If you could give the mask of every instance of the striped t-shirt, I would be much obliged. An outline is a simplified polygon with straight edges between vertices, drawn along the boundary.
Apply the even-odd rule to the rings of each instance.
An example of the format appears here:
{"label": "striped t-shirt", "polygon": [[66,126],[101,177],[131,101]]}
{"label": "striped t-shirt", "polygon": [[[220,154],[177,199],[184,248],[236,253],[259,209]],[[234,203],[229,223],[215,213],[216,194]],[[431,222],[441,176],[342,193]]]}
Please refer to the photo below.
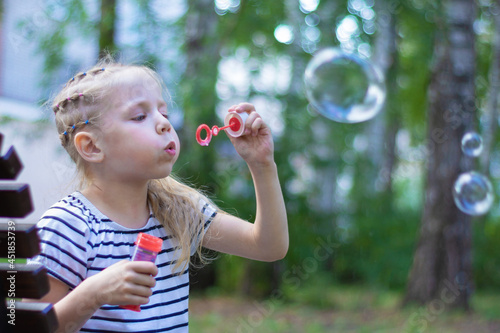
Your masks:
{"label": "striped t-shirt", "polygon": [[[156,283],[148,304],[141,306],[141,313],[110,305],[102,306],[82,328],[80,332],[188,332],[188,312],[189,274],[187,269],[182,275],[177,275],[172,271],[176,261],[176,242],[152,215],[145,226],[139,229],[130,229],[112,221],[101,212],[79,192],[75,192],[55,204],[43,215],[38,224],[41,249],[41,253],[29,261],[42,264],[47,268],[49,274],[68,285],[71,291],[85,279],[122,260],[131,258],[138,233],[143,232],[163,239],[163,246],[155,261],[158,268]],[[205,217],[206,229],[216,214],[215,208],[204,201],[200,206]]]}

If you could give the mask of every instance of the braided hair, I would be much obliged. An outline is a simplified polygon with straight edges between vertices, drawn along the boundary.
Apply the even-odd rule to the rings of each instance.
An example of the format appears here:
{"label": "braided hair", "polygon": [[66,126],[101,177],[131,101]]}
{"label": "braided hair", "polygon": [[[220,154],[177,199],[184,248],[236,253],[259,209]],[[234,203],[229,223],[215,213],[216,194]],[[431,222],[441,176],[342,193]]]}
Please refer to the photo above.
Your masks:
{"label": "braided hair", "polygon": [[61,91],[54,98],[52,104],[52,109],[55,115],[56,124],[62,146],[67,150],[73,160],[77,162],[76,150],[72,144],[74,138],[74,134],[84,125],[93,124],[99,116],[97,107],[102,101],[106,94],[102,88],[106,85],[106,78],[113,73],[112,67],[108,65],[107,72],[105,67],[94,68],[88,71],[79,73],[67,82]]}

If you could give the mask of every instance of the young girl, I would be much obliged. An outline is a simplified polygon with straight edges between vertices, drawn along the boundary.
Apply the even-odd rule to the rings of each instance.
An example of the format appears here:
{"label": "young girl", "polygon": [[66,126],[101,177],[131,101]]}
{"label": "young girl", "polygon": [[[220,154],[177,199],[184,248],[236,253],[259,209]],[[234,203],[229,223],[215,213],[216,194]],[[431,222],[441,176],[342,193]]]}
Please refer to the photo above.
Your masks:
{"label": "young girl", "polygon": [[[57,127],[62,144],[76,164],[82,179],[82,189],[62,199],[45,213],[38,224],[41,241],[41,254],[31,260],[44,265],[48,270],[51,289],[43,300],[54,304],[61,332],[188,332],[189,261],[194,254],[201,255],[201,247],[257,260],[274,261],[283,258],[288,250],[287,218],[273,155],[273,143],[270,131],[252,105],[244,103],[231,107],[229,111],[249,113],[243,136],[230,139],[238,153],[247,163],[254,181],[257,205],[255,222],[250,223],[217,210],[207,197],[173,179],[170,174],[180,150],[179,138],[169,121],[161,78],[153,71],[143,66],[129,66],[108,62],[99,65],[70,79],[53,101]],[[130,260],[137,236],[140,232],[163,238],[163,245],[155,263]],[[142,305],[140,313],[124,309],[119,305]]]}

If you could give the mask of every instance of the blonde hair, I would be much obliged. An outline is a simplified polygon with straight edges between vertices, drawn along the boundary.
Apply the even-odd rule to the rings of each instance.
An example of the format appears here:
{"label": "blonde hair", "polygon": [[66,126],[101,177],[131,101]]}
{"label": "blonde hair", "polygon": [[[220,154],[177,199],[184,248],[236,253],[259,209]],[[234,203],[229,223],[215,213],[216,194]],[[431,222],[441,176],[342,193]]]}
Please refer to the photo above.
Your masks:
{"label": "blonde hair", "polygon": [[[78,152],[74,144],[74,136],[78,131],[87,126],[99,130],[99,121],[101,114],[111,107],[109,103],[111,93],[119,80],[119,74],[131,70],[151,76],[161,89],[166,92],[162,79],[156,72],[146,66],[124,65],[115,62],[109,56],[85,72],[80,72],[70,79],[58,94],[52,99],[52,108],[55,114],[56,125],[62,145],[75,163],[81,180],[79,186],[89,185],[88,176],[85,171],[84,161]],[[171,175],[162,179],[149,180],[147,198],[154,215],[163,226],[178,242],[177,250],[179,254],[178,260],[174,266],[173,272],[180,268],[182,274],[191,262],[191,250],[193,245],[197,243],[196,254],[201,259],[196,262],[205,263],[209,260],[202,252],[202,240],[205,233],[204,222],[205,218],[201,210],[200,204],[203,200],[217,208],[209,198],[199,191],[182,183]]]}

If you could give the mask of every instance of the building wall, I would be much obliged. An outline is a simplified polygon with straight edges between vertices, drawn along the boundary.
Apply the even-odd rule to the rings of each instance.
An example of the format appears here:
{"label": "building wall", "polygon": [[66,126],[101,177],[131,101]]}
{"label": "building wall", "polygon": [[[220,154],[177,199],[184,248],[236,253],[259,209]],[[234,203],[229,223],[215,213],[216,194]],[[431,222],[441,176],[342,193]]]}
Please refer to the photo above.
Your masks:
{"label": "building wall", "polygon": [[[30,29],[35,28],[40,28],[43,24],[42,16],[40,6],[44,2],[35,0],[25,0],[21,1],[11,0],[4,0],[4,6],[2,27],[0,69],[0,84],[1,88],[0,93],[4,97],[30,103],[34,103],[42,97],[39,82],[43,67],[43,58],[35,54],[37,45],[36,41],[30,34]],[[22,29],[19,25],[22,20],[26,20],[27,24]]]}

